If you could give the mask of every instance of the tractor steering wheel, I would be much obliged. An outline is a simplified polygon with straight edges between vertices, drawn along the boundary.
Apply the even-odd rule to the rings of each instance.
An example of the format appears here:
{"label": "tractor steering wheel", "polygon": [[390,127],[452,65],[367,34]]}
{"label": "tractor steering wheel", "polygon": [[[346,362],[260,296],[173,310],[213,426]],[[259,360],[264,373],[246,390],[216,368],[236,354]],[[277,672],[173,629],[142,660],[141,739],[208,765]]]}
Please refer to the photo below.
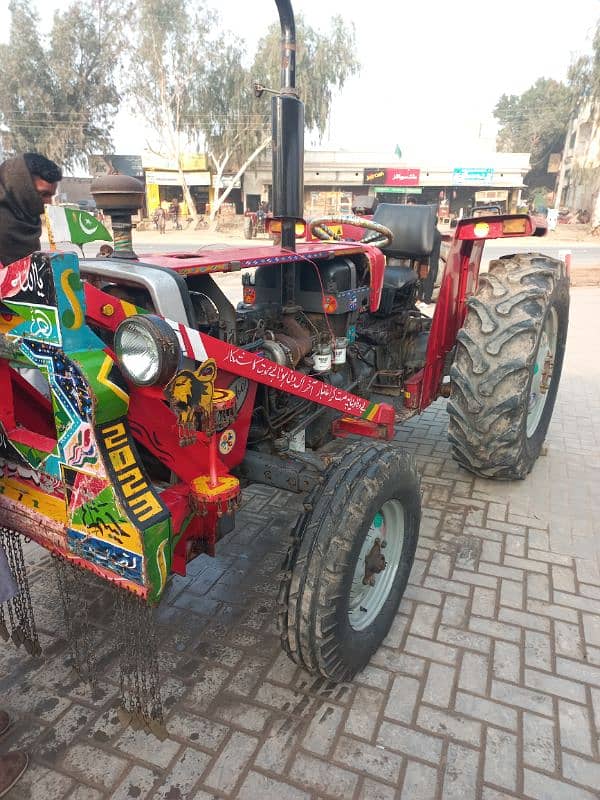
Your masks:
{"label": "tractor steering wheel", "polygon": [[340,216],[329,216],[313,219],[310,223],[310,231],[312,235],[322,240],[327,241],[335,240],[336,241],[342,240],[342,236],[336,233],[328,226],[335,225],[350,225],[361,228],[373,232],[361,238],[360,243],[373,245],[380,248],[388,247],[392,243],[393,237],[392,231],[387,227],[368,219],[352,215],[342,215]]}

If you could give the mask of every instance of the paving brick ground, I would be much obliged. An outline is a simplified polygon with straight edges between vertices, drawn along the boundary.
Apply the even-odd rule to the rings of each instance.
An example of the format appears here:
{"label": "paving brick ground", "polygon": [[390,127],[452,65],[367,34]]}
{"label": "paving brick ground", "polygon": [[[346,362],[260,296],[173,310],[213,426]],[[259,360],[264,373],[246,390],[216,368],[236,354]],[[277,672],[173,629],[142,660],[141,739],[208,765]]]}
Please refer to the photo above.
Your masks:
{"label": "paving brick ground", "polygon": [[175,580],[160,611],[164,694],[170,734],[165,743],[122,727],[112,707],[116,697],[114,653],[108,636],[111,608],[99,594],[96,605],[97,651],[103,671],[96,697],[70,672],[50,561],[40,549],[30,549],[31,577],[46,657],[36,662],[4,645],[0,650],[0,696],[17,723],[0,747],[27,747],[33,754],[32,766],[9,800],[129,800],[207,800],[213,798],[304,800],[311,797],[347,800],[451,800],[525,798],[536,800],[592,800],[600,795],[600,364],[596,353],[600,339],[600,289],[578,289],[573,291],[572,320],[565,372],[545,454],[525,482],[500,484],[475,479],[452,463],[445,439],[446,413],[441,402],[397,435],[416,456],[423,476],[424,514],[420,544],[408,591],[389,635],[369,667],[351,684],[334,687],[295,668],[280,651],[273,619],[278,567],[300,498],[260,487],[248,492],[238,526],[215,560],[195,560],[188,578]]}

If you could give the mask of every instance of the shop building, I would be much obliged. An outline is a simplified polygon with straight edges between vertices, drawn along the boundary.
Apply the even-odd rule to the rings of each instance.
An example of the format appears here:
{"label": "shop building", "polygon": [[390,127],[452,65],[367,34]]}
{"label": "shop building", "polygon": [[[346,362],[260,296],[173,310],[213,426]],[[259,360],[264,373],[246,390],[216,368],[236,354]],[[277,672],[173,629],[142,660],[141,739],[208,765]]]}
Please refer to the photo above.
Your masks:
{"label": "shop building", "polygon": [[[523,179],[529,168],[529,153],[491,153],[471,159],[460,158],[442,163],[434,159],[408,164],[393,155],[371,152],[313,150],[305,152],[304,171],[304,210],[307,217],[350,213],[355,197],[367,194],[377,197],[379,202],[437,204],[440,208],[440,216],[452,218],[468,212],[473,206],[494,203],[506,211],[516,211],[524,184]],[[271,201],[271,157],[267,154],[248,170],[242,179],[245,208],[251,209],[262,199]]]}
{"label": "shop building", "polygon": [[[180,203],[180,210],[183,216],[187,214],[187,208],[184,201],[182,181],[180,172],[175,161],[146,151],[142,156],[142,162],[145,180],[147,213],[150,217],[159,206],[167,208],[174,199]],[[205,213],[206,207],[211,199],[211,175],[207,168],[206,156],[202,154],[184,155],[181,160],[182,172],[195,204],[198,213]]]}
{"label": "shop building", "polygon": [[557,204],[571,209],[586,211],[591,215],[594,221],[600,218],[600,114],[594,103],[587,101],[573,116],[570,120],[560,166],[557,189]]}

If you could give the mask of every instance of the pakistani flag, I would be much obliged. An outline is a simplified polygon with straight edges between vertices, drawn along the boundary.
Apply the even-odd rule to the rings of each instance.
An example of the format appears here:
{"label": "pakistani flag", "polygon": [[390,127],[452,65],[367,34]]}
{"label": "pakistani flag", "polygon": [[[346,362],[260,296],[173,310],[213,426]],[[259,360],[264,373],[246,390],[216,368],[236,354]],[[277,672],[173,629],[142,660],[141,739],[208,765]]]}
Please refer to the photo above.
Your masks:
{"label": "pakistani flag", "polygon": [[48,231],[50,242],[71,242],[79,245],[100,240],[112,241],[112,237],[104,225],[89,212],[77,209],[47,205],[45,209],[48,226]]}

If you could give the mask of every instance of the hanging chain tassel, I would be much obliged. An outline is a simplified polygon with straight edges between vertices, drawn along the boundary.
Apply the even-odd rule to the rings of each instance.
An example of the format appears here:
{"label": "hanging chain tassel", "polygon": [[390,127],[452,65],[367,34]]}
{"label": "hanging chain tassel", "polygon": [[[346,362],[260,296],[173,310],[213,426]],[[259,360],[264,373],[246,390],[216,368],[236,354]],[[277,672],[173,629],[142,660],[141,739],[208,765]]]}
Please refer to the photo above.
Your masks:
{"label": "hanging chain tassel", "polygon": [[90,622],[89,606],[83,572],[64,561],[57,556],[54,560],[56,578],[63,609],[68,643],[73,661],[73,666],[83,681],[89,684],[91,688],[95,688],[97,684],[97,668]]}
{"label": "hanging chain tassel", "polygon": [[[120,661],[120,683],[121,705],[119,713],[122,720],[137,729],[145,728],[162,741],[167,737],[160,688],[158,661],[158,648],[154,612],[142,599],[115,586],[115,619]],[[75,668],[83,680],[93,687],[97,685],[97,668],[90,619],[87,587],[83,572],[57,556],[54,560],[56,579],[63,609],[68,642]],[[23,556],[21,537],[15,532],[0,526],[0,545],[4,550],[10,570],[17,586],[17,594],[0,606],[0,638],[13,641],[18,648],[21,643],[30,655],[41,655],[41,649],[35,624],[26,568]]]}
{"label": "hanging chain tassel", "polygon": [[[17,587],[17,593],[4,604],[0,604],[0,637],[7,641],[11,639],[17,647],[22,645],[31,656],[39,656],[42,652],[35,623],[26,566],[24,561],[21,537],[19,533],[0,526],[0,546],[4,549],[9,567]],[[6,622],[7,615],[10,628],[10,635]]]}
{"label": "hanging chain tassel", "polygon": [[116,620],[120,659],[120,679],[121,707],[118,712],[123,723],[129,724],[135,729],[147,729],[162,741],[167,735],[160,692],[157,641],[153,609],[140,598],[131,593],[116,588]]}

